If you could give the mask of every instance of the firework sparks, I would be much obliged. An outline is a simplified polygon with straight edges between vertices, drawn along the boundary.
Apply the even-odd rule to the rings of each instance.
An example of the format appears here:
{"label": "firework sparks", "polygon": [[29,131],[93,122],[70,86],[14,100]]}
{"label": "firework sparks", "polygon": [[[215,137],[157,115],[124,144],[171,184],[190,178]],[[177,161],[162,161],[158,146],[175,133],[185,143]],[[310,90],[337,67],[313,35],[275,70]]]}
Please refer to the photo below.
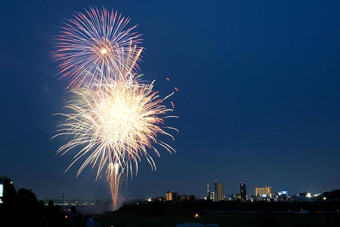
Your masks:
{"label": "firework sparks", "polygon": [[143,48],[136,46],[141,42],[140,35],[133,31],[136,26],[127,28],[130,19],[117,14],[117,12],[107,11],[104,7],[102,11],[95,8],[91,8],[84,13],[76,13],[73,19],[69,19],[63,28],[61,33],[57,38],[58,42],[55,53],[55,59],[61,63],[59,65],[61,77],[70,79],[69,87],[79,88],[82,84],[91,85],[93,81],[98,80],[100,81],[109,74],[114,76],[117,79],[121,79],[130,74],[135,72],[139,69],[138,62]]}
{"label": "firework sparks", "polygon": [[144,156],[154,171],[156,167],[155,162],[149,153],[150,149],[159,157],[158,148],[162,148],[171,153],[176,151],[170,146],[156,137],[161,134],[174,138],[168,131],[172,130],[177,131],[177,129],[164,126],[164,119],[174,117],[168,113],[173,111],[174,105],[171,100],[171,108],[167,108],[163,101],[172,96],[174,92],[164,98],[160,98],[157,92],[153,91],[153,83],[141,83],[137,74],[139,68],[140,54],[144,48],[137,46],[141,41],[140,35],[134,32],[135,26],[127,28],[130,19],[123,17],[116,12],[91,8],[85,13],[76,13],[73,19],[68,20],[58,38],[55,54],[55,58],[59,63],[61,77],[71,80],[67,88],[73,87],[71,92],[75,97],[65,105],[69,112],[57,114],[66,118],[66,123],[61,124],[56,137],[65,136],[70,140],[58,149],[57,153],[64,154],[70,151],[77,150],[72,161],[67,170],[80,159],[84,159],[77,173],[77,177],[87,165],[98,168],[96,180],[100,177],[104,169],[106,169],[106,177],[110,187],[113,204],[116,210],[117,198],[122,181],[138,171],[138,164]]}
{"label": "firework sparks", "polygon": [[77,175],[77,177],[87,165],[98,166],[97,175],[97,179],[105,167],[106,169],[106,174],[111,190],[112,198],[115,208],[121,179],[124,175],[128,178],[129,174],[138,173],[138,162],[140,162],[142,157],[145,157],[154,171],[156,168],[155,162],[147,150],[153,150],[156,155],[160,155],[158,150],[155,146],[156,144],[171,153],[176,151],[171,146],[164,142],[156,138],[159,133],[174,138],[168,131],[177,129],[164,126],[164,120],[167,118],[177,117],[168,114],[173,110],[164,106],[164,100],[171,96],[171,94],[162,99],[159,97],[158,93],[153,91],[153,83],[149,84],[141,84],[132,79],[124,80],[105,79],[104,83],[95,87],[91,87],[87,86],[71,91],[76,97],[65,106],[71,112],[58,114],[66,117],[66,123],[61,125],[57,135],[55,136],[65,136],[69,137],[70,141],[59,148],[58,153],[64,154],[76,148],[80,148],[80,150],[75,156],[68,169],[77,161],[84,156],[85,160],[79,169]]}

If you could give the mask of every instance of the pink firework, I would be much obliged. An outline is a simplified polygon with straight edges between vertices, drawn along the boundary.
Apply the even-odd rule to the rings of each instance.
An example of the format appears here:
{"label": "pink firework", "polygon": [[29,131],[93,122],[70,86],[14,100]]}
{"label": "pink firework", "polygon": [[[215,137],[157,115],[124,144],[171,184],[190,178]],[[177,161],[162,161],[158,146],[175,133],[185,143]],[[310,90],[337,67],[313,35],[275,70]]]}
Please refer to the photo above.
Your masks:
{"label": "pink firework", "polygon": [[91,8],[84,13],[75,13],[74,17],[67,22],[62,29],[61,33],[57,38],[58,42],[56,46],[56,50],[54,55],[56,60],[59,61],[60,76],[69,80],[69,86],[78,88],[83,84],[90,85],[95,81],[100,81],[107,75],[114,75],[116,79],[123,79],[129,75],[133,74],[139,69],[138,62],[143,48],[136,45],[141,42],[141,35],[134,32],[135,26],[127,28],[130,19],[122,16],[112,10],[111,12],[105,9],[99,10],[96,8]]}

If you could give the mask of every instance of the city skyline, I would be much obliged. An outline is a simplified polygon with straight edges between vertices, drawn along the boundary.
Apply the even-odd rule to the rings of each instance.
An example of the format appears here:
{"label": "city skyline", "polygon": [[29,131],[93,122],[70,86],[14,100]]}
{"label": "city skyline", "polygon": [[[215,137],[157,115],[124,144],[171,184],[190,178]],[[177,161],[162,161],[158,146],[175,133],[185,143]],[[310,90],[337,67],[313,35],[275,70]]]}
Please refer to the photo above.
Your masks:
{"label": "city skyline", "polygon": [[[138,204],[138,201],[148,201],[146,202],[159,201],[175,202],[180,201],[195,201],[202,200],[215,202],[226,201],[253,202],[263,201],[268,202],[290,202],[295,201],[300,202],[313,201],[328,200],[325,194],[338,193],[340,189],[336,189],[325,192],[310,192],[304,191],[297,193],[290,193],[286,190],[273,189],[271,186],[264,186],[258,187],[256,186],[252,192],[247,191],[247,187],[244,182],[240,182],[239,192],[228,193],[224,193],[223,188],[223,182],[216,180],[214,182],[214,190],[210,192],[210,185],[207,183],[207,191],[203,196],[170,190],[167,190],[165,194],[159,195],[148,194],[135,197],[126,197],[119,199],[119,204],[129,203],[134,202]],[[65,198],[65,194],[63,191],[61,194],[57,194],[53,197],[47,198],[36,198],[43,201],[46,206],[51,199],[57,204],[65,206],[72,205],[94,205],[94,201],[100,201],[105,200],[107,204],[112,203],[111,198],[106,198],[105,196],[94,198],[88,198],[79,196],[72,198]],[[0,177],[0,204],[3,204],[3,198],[10,190],[14,191],[16,190],[14,181],[7,177]],[[35,194],[31,189],[23,189],[30,191]],[[4,194],[4,188],[8,191]]]}
{"label": "city skyline", "polygon": [[203,196],[208,183],[213,192],[215,179],[223,183],[224,194],[240,192],[240,181],[246,184],[248,195],[255,187],[272,186],[274,190],[287,190],[292,194],[303,192],[320,193],[340,188],[340,119],[340,91],[340,69],[338,65],[340,58],[340,16],[337,10],[340,6],[340,2],[311,1],[307,3],[293,1],[279,2],[266,1],[258,2],[220,1],[214,4],[204,1],[188,2],[178,1],[164,2],[154,1],[91,1],[80,1],[23,1],[19,4],[10,1],[0,2],[0,21],[3,32],[0,38],[0,72],[2,76],[0,102],[0,176],[7,176],[13,180],[17,189],[24,188],[33,190],[39,199],[50,198],[64,192],[66,198],[82,197],[97,198],[103,195],[110,197],[110,191],[103,175],[97,182],[95,171],[88,167],[75,179],[78,163],[65,174],[73,155],[57,156],[56,151],[65,141],[57,139],[51,139],[62,120],[53,115],[63,111],[67,83],[56,78],[57,66],[52,57],[55,38],[66,18],[90,6],[104,7],[121,12],[123,16],[131,18],[131,24],[138,24],[136,31],[142,35],[144,49],[140,66],[143,80],[151,81],[156,78],[155,87],[163,98],[176,87],[179,91],[173,96],[174,114],[181,117],[170,124],[180,130],[172,144],[177,152],[172,155],[160,151],[160,158],[152,154],[158,170],[152,172],[145,158],[140,162],[138,175],[127,181],[128,187],[122,186],[122,198],[162,194],[168,190]]}
{"label": "city skyline", "polygon": [[[165,193],[161,194],[156,194],[148,193],[144,195],[134,196],[128,198],[124,196],[124,199],[128,199],[135,198],[139,199],[151,197],[164,197],[164,201],[168,201],[177,200],[173,199],[181,196],[193,196],[198,199],[202,199],[209,200],[216,202],[223,200],[228,200],[227,196],[231,197],[237,195],[234,199],[238,199],[241,201],[246,201],[251,199],[252,196],[256,200],[269,199],[273,199],[275,195],[282,193],[286,195],[295,195],[305,193],[312,195],[319,195],[325,192],[320,192],[302,191],[293,193],[286,189],[276,189],[270,186],[265,185],[263,186],[256,186],[251,189],[245,185],[248,185],[243,182],[239,182],[239,191],[232,191],[224,192],[224,184],[216,179],[213,184],[213,191],[210,190],[210,184],[206,184],[206,191],[199,194],[191,194],[187,192],[180,192],[176,190],[171,190],[167,189]],[[39,198],[37,199],[43,200],[54,199],[63,201],[64,200],[88,199],[92,200],[103,199],[111,200],[105,197],[90,197],[78,196],[72,198],[70,197],[65,198],[65,193],[61,192],[54,195],[54,197]],[[15,182],[11,179],[6,176],[2,176],[0,179],[0,193],[1,191],[2,183],[4,179],[10,179],[15,188]],[[328,191],[338,190],[337,189],[333,189]],[[261,195],[267,195],[264,197]],[[27,188],[25,189],[32,190]]]}

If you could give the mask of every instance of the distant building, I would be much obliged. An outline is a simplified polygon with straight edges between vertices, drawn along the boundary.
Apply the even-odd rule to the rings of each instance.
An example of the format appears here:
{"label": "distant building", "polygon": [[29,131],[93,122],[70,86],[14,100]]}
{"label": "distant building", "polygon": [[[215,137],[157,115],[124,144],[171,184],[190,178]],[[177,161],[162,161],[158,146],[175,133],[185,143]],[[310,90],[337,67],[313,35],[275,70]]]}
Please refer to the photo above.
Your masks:
{"label": "distant building", "polygon": [[214,187],[215,185],[214,192],[215,192],[214,201],[219,201],[223,200],[223,184],[219,182],[216,179],[215,183]]}
{"label": "distant building", "polygon": [[195,201],[195,196],[193,195],[180,195],[179,198],[180,201]]}
{"label": "distant building", "polygon": [[327,200],[327,197],[324,197],[324,195],[317,194],[313,194],[308,192],[307,193],[305,192],[301,192],[303,193],[299,193],[290,197],[291,199],[291,200],[299,202],[311,202],[313,201],[322,199],[323,200]]}
{"label": "distant building", "polygon": [[166,194],[166,201],[171,201],[172,199],[172,193],[168,190]]}
{"label": "distant building", "polygon": [[209,192],[209,195],[207,196],[207,200],[215,201],[215,193],[213,192]]}
{"label": "distant building", "polygon": [[239,201],[241,197],[240,198],[240,194],[236,193],[237,194],[233,193],[235,194],[230,194],[230,195],[225,197],[225,200],[230,201]]}
{"label": "distant building", "polygon": [[247,195],[246,184],[245,184],[241,182],[240,183],[240,193],[241,201],[246,201],[247,199]]}
{"label": "distant building", "polygon": [[162,202],[166,200],[167,199],[163,196],[159,196],[161,197],[157,197],[152,200],[155,201],[162,201]]}
{"label": "distant building", "polygon": [[270,186],[266,186],[264,187],[256,187],[255,190],[255,195],[257,200],[267,200],[272,198],[272,187]]}
{"label": "distant building", "polygon": [[177,201],[178,197],[178,193],[176,192],[171,192],[168,190],[166,194],[166,201]]}
{"label": "distant building", "polygon": [[208,183],[207,186],[207,193],[206,200],[215,201],[215,195],[214,191],[210,191],[210,187]]}
{"label": "distant building", "polygon": [[288,194],[288,191],[281,191],[277,193],[276,194],[274,198],[274,201],[282,201],[284,202],[289,200],[290,198]]}

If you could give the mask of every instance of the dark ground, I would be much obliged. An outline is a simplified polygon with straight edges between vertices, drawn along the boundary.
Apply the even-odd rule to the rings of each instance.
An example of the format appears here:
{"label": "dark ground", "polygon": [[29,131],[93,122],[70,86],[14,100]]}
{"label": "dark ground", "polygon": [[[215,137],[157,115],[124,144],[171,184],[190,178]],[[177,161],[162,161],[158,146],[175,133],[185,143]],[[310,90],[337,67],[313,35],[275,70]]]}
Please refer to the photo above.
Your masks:
{"label": "dark ground", "polygon": [[340,226],[340,215],[328,214],[281,214],[259,213],[255,214],[235,213],[222,213],[218,214],[213,214],[203,215],[199,218],[174,216],[151,216],[129,215],[105,215],[100,217],[100,221],[104,227],[111,226],[117,227],[142,226],[159,226],[170,227],[175,226],[180,223],[192,223],[196,222],[203,223],[212,223],[219,224],[220,227],[225,226],[232,227],[236,226],[255,227],[310,227],[323,226],[336,227]]}
{"label": "dark ground", "polygon": [[[101,215],[100,220],[104,227],[109,226],[119,227],[134,226],[175,226],[181,223],[201,223],[205,224],[214,223],[220,226],[271,227],[310,227],[319,226],[340,227],[340,201],[328,202],[289,202],[265,203],[259,202],[253,203],[231,202],[221,202],[217,203],[202,201],[195,202],[178,202],[174,203],[164,202],[157,202],[137,204],[126,204],[117,211],[113,213],[108,213]],[[196,213],[199,217],[195,218]]]}

